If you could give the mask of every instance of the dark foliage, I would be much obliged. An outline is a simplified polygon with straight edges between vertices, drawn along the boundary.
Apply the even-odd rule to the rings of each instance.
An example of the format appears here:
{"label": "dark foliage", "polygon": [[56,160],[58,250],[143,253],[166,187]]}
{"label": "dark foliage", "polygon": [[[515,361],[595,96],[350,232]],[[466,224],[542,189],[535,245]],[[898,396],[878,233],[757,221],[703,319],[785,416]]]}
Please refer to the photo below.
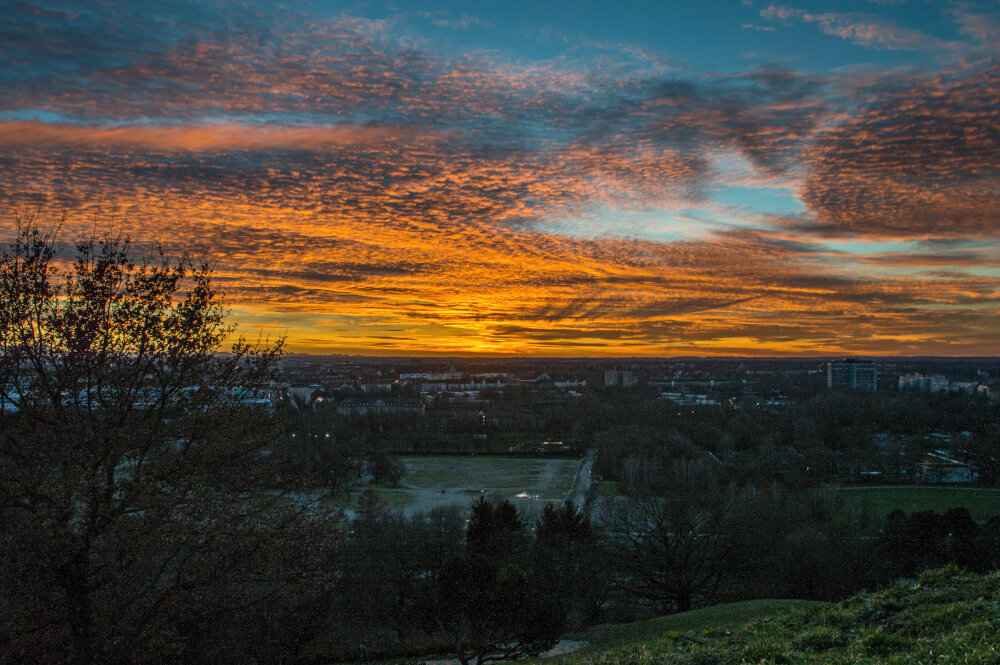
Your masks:
{"label": "dark foliage", "polygon": [[1000,551],[996,546],[1000,539],[1000,516],[994,516],[982,526],[978,525],[964,508],[954,508],[940,514],[933,512],[917,512],[910,514],[896,510],[888,516],[882,546],[891,565],[891,574],[895,577],[911,577],[928,568],[949,564],[955,564],[971,571],[983,572],[1000,567]]}
{"label": "dark foliage", "polygon": [[269,657],[292,653],[291,634],[249,631],[264,604],[278,613],[315,603],[333,531],[316,528],[322,520],[273,496],[251,497],[267,470],[258,454],[274,432],[271,412],[259,401],[281,347],[236,342],[227,356],[215,351],[232,334],[207,267],[157,256],[136,263],[126,240],[83,241],[68,268],[57,258],[53,242],[29,224],[0,260],[0,453],[0,554],[4,562],[4,582],[0,587],[0,661],[93,663],[187,661],[240,662],[251,649]]}

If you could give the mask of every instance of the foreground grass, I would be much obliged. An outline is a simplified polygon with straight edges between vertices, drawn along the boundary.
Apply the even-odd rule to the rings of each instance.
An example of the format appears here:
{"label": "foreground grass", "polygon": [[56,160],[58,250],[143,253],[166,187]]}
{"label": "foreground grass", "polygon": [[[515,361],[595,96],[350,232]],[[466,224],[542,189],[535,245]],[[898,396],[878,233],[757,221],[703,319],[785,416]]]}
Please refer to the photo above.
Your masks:
{"label": "foreground grass", "polygon": [[965,507],[975,520],[984,520],[1000,513],[1000,490],[979,488],[905,487],[843,487],[838,491],[847,505],[866,503],[872,506],[878,514],[884,516],[897,509],[911,513],[917,511],[931,511],[942,513],[950,508]]}
{"label": "foreground grass", "polygon": [[[757,618],[741,625],[711,622],[711,614],[692,617],[678,616],[676,627],[668,630],[670,616],[660,620],[662,624],[649,623],[650,634],[645,627],[636,627],[633,640],[612,647],[583,651],[559,657],[560,663],[587,665],[635,665],[810,664],[863,664],[956,663],[983,665],[1000,663],[1000,571],[984,576],[966,574],[953,567],[926,572],[918,581],[900,582],[883,592],[859,595],[836,605],[794,608],[766,618]],[[737,607],[731,618],[736,620],[740,611]]]}
{"label": "foreground grass", "polygon": [[591,628],[586,634],[567,636],[567,639],[584,639],[588,644],[576,654],[583,655],[618,647],[631,645],[638,642],[647,643],[655,642],[675,633],[699,632],[708,629],[731,629],[740,628],[750,621],[788,611],[804,611],[811,608],[825,607],[830,604],[817,601],[765,599],[731,603],[660,617],[628,623],[602,625]]}

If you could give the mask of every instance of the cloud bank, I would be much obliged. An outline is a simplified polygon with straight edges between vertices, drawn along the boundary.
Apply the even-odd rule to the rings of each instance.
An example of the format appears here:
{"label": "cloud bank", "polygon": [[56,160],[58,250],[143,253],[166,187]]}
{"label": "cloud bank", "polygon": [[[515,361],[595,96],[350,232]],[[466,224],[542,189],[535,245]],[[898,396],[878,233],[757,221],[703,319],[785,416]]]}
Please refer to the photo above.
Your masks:
{"label": "cloud bank", "polygon": [[[1000,329],[998,66],[980,50],[993,29],[989,14],[956,8],[951,18],[969,41],[941,40],[859,15],[820,14],[773,5],[759,11],[766,39],[786,25],[806,24],[865,48],[968,53],[936,69],[808,71],[766,62],[731,73],[669,68],[640,49],[595,60],[573,56],[526,61],[487,51],[454,56],[413,35],[405,19],[233,12],[225,7],[178,3],[168,23],[118,3],[102,3],[86,12],[24,2],[2,29],[0,102],[0,228],[10,236],[16,211],[64,221],[64,237],[113,226],[139,241],[211,260],[242,327],[287,330],[292,349],[384,353],[507,353],[553,355],[983,353],[997,350],[991,332]],[[430,22],[457,32],[498,29],[490,21],[468,15],[434,15]],[[772,211],[769,196],[792,202]]]}

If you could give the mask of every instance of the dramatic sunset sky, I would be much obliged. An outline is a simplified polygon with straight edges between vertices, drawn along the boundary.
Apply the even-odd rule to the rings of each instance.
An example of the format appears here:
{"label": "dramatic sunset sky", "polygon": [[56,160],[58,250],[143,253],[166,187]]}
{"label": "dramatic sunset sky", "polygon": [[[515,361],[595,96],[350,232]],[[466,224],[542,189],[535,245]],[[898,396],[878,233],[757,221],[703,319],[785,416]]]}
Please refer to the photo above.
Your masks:
{"label": "dramatic sunset sky", "polygon": [[557,356],[1000,354],[1000,3],[993,1],[870,0],[773,4],[756,0],[669,1],[343,2],[59,2],[0,0],[0,235],[9,240],[18,216],[36,214],[67,242],[95,232],[126,232],[140,245],[210,260],[242,332],[286,334],[292,351],[403,355],[474,354]]}

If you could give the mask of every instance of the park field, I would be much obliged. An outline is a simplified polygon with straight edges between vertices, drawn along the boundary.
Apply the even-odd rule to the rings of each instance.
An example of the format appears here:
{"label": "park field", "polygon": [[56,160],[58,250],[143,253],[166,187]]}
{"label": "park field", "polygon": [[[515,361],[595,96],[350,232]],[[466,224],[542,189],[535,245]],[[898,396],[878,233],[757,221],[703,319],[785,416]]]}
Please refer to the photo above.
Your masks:
{"label": "park field", "polygon": [[932,511],[941,513],[951,508],[960,507],[966,508],[975,520],[984,520],[1000,513],[1000,489],[957,487],[842,487],[839,491],[847,506],[863,503],[870,504],[882,517],[895,510],[902,510],[908,513],[919,511]]}
{"label": "park field", "polygon": [[561,502],[566,498],[580,463],[579,459],[533,457],[525,458],[482,456],[404,456],[399,459],[405,465],[406,473],[398,487],[377,486],[380,499],[392,508],[409,514],[427,511],[444,505],[458,505],[466,508],[481,496],[491,499],[509,498],[525,516],[538,514],[546,502]]}

